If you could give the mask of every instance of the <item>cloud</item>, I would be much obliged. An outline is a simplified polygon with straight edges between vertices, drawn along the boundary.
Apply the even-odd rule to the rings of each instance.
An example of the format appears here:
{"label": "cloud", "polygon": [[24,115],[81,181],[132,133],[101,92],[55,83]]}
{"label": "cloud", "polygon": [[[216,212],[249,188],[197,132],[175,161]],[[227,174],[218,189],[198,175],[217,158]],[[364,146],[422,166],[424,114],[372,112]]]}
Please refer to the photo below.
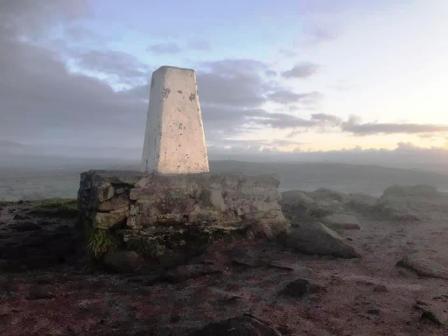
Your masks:
{"label": "cloud", "polygon": [[[44,30],[50,19],[56,22],[60,21],[56,14],[60,12],[62,18],[75,15],[81,1],[39,1],[39,7],[35,1],[23,1],[18,5],[14,5],[9,12],[0,12],[3,19],[0,31],[8,30],[9,34],[0,34],[0,67],[1,71],[0,82],[0,99],[1,103],[0,124],[0,134],[4,140],[28,143],[40,143],[88,146],[92,144],[99,145],[117,142],[117,136],[122,144],[130,143],[142,135],[145,117],[146,103],[136,97],[133,92],[116,92],[106,83],[98,79],[70,72],[61,58],[56,52],[28,42],[21,37],[27,32],[23,26],[18,27],[26,17],[35,29],[39,23]],[[5,2],[1,2],[1,10],[5,10]],[[141,133],[136,137],[136,130]],[[25,8],[24,3],[30,5]]]}
{"label": "cloud", "polygon": [[209,145],[209,152],[214,157],[219,157],[223,155],[230,155],[234,157],[242,154],[251,156],[268,152],[278,152],[284,147],[293,148],[297,151],[303,143],[297,141],[280,139],[271,139],[267,140],[263,139],[238,139],[232,138],[230,139],[223,139],[216,147],[213,143]]}
{"label": "cloud", "polygon": [[318,121],[320,123],[325,125],[334,126],[338,126],[342,123],[342,119],[334,115],[319,113],[315,114],[312,114],[312,120]]}
{"label": "cloud", "polygon": [[282,76],[286,78],[306,78],[310,77],[315,74],[319,70],[319,66],[313,63],[301,63],[296,65],[291,69],[282,73]]}
{"label": "cloud", "polygon": [[202,104],[202,115],[204,120],[206,136],[208,141],[211,140],[222,142],[226,138],[239,135],[247,130],[248,124],[250,124],[253,118],[260,117],[266,113],[264,110],[226,106]]}
{"label": "cloud", "polygon": [[265,88],[270,85],[266,83],[260,73],[266,66],[259,62],[251,60],[236,60],[231,59],[205,63],[198,72],[198,83],[200,90],[201,101],[206,104],[234,106],[240,106],[241,108],[254,107],[261,105],[266,99],[264,96]]}
{"label": "cloud", "polygon": [[312,104],[321,98],[321,94],[317,92],[297,93],[282,87],[265,72],[271,71],[267,64],[255,60],[245,59],[226,59],[218,61],[203,63],[198,72],[198,85],[206,131],[208,139],[221,139],[222,143],[227,137],[234,137],[250,130],[269,127],[278,129],[311,127],[320,123],[322,121],[300,118],[292,114],[282,113],[273,113],[262,108],[265,103],[272,102],[283,104]]}
{"label": "cloud", "polygon": [[268,98],[274,102],[283,104],[298,103],[309,105],[313,104],[322,98],[322,94],[318,92],[296,93],[292,91],[285,89],[281,89],[268,94]]}
{"label": "cloud", "polygon": [[133,56],[120,51],[102,50],[93,50],[80,54],[77,58],[78,65],[87,70],[98,72],[117,77],[122,82],[130,84],[147,80],[149,76],[149,67],[141,62]]}
{"label": "cloud", "polygon": [[303,30],[306,34],[306,40],[303,42],[307,45],[312,46],[317,45],[321,43],[330,41],[335,39],[338,35],[338,30],[335,26],[331,27],[313,26],[310,26],[312,27],[307,27]]}
{"label": "cloud", "polygon": [[184,45],[174,42],[166,42],[154,44],[146,48],[151,52],[155,54],[178,54],[185,51],[207,51],[211,49],[211,46],[209,42],[204,40],[198,39],[188,40]]}
{"label": "cloud", "polygon": [[[0,57],[0,68],[5,69],[0,80],[0,99],[2,103],[0,117],[0,133],[5,137],[26,139],[27,142],[41,141],[46,142],[66,142],[75,141],[83,143],[116,141],[117,134],[135,134],[135,130],[139,128],[143,135],[143,128],[138,125],[144,123],[146,103],[142,102],[126,92],[115,92],[111,87],[100,80],[68,72],[63,63],[52,54],[37,47],[27,45],[11,44],[8,49],[8,53],[1,53],[5,57]],[[15,57],[8,57],[10,52]]]}
{"label": "cloud", "polygon": [[56,0],[42,0],[38,1],[30,0],[2,0],[0,3],[0,34],[19,35],[30,33],[36,33],[59,23],[73,20],[80,17],[88,12],[88,4],[86,0],[66,0],[62,1]]}
{"label": "cloud", "polygon": [[[3,19],[0,24],[0,99],[1,103],[0,124],[1,139],[28,144],[55,146],[63,146],[67,148],[120,147],[138,146],[142,143],[150,88],[140,82],[146,81],[149,67],[124,51],[102,49],[83,51],[67,49],[52,50],[38,44],[35,40],[26,38],[38,30],[46,30],[56,23],[63,33],[70,30],[58,25],[70,18],[77,19],[84,8],[79,1],[58,2],[43,0],[40,7],[30,0],[28,7],[12,6],[14,10],[0,14]],[[198,70],[198,82],[207,139],[217,145],[223,146],[226,140],[253,130],[267,127],[280,129],[313,127],[321,122],[312,118],[301,118],[292,114],[272,112],[263,108],[266,103],[273,102],[284,104],[306,104],[317,100],[320,94],[316,92],[298,93],[283,87],[268,64],[252,59],[224,59],[217,61],[201,63]],[[118,91],[111,86],[109,82],[126,83],[130,89]],[[207,48],[207,43],[186,43],[187,48]],[[66,64],[67,56],[70,60],[81,73],[70,71]],[[158,52],[174,52],[167,44],[159,45]],[[74,30],[82,36],[90,32]],[[1,9],[6,9],[3,1]],[[25,24],[28,19],[30,28]]]}
{"label": "cloud", "polygon": [[266,125],[271,127],[280,129],[291,128],[296,128],[311,127],[315,125],[315,122],[312,120],[303,119],[289,114],[281,113],[267,113],[267,112],[254,119],[259,124]]}
{"label": "cloud", "polygon": [[189,40],[187,44],[187,48],[192,50],[203,51],[207,51],[211,49],[211,46],[209,42],[204,40]]}
{"label": "cloud", "polygon": [[352,118],[349,121],[342,123],[341,127],[342,131],[349,132],[359,136],[378,134],[408,134],[429,133],[433,133],[448,132],[448,125],[426,124],[402,123],[361,123],[357,120]]}
{"label": "cloud", "polygon": [[153,53],[158,54],[176,54],[181,53],[182,49],[177,43],[171,42],[166,42],[162,43],[154,44],[148,47],[148,50]]}

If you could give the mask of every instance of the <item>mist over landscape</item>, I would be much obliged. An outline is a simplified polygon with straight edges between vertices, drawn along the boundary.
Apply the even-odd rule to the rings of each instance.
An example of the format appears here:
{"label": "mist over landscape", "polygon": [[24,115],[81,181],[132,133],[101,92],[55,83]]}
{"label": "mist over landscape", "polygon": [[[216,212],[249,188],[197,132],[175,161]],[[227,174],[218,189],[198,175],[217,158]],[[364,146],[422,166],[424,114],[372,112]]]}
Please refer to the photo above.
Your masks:
{"label": "mist over landscape", "polygon": [[[422,184],[436,187],[441,191],[448,191],[448,152],[440,149],[424,150],[407,145],[402,145],[394,150],[349,150],[345,151],[296,153],[282,153],[266,151],[265,153],[210,151],[211,172],[254,175],[272,175],[279,179],[281,190],[291,190],[296,189],[309,191],[321,188],[333,189],[341,192],[360,193],[379,195],[390,185],[402,185],[406,186]],[[102,149],[98,155],[99,150],[92,149],[91,155],[86,156],[86,149],[48,149],[8,143],[4,143],[0,150],[3,159],[0,163],[0,200],[38,199],[56,197],[75,198],[78,192],[80,173],[91,169],[140,170],[139,154],[142,148],[126,150],[119,148]]]}
{"label": "mist over landscape", "polygon": [[[222,161],[210,161],[211,173],[224,173],[254,175],[271,175],[279,179],[281,191],[298,189],[308,191],[324,188],[349,193],[363,193],[378,196],[388,187],[394,185],[412,186],[422,184],[436,187],[441,191],[448,191],[448,175],[434,171],[417,169],[387,167],[376,165],[357,164],[329,162],[255,162],[228,160]],[[106,159],[99,160],[90,159],[47,157],[48,158],[36,157],[19,158],[15,157],[0,165],[0,200],[5,201],[31,200],[58,197],[69,198],[76,198],[78,190],[81,172],[92,169],[115,170],[139,170],[140,166],[138,161]]]}

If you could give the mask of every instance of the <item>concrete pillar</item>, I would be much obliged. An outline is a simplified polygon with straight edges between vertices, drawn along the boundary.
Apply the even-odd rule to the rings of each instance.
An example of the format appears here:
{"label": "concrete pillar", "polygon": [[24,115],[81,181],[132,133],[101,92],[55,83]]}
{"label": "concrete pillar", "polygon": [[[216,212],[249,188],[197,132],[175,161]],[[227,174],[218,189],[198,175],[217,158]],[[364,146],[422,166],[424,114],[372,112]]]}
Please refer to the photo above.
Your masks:
{"label": "concrete pillar", "polygon": [[208,158],[199,100],[195,70],[164,66],[153,72],[151,83],[150,98],[142,160],[142,171],[164,174],[184,174],[209,172]]}

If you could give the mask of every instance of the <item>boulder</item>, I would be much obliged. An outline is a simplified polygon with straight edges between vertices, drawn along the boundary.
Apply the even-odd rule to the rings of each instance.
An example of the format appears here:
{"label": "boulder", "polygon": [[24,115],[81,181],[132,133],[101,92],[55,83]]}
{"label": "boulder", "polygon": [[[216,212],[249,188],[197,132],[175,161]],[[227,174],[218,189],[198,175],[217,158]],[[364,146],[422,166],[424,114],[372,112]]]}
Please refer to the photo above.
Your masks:
{"label": "boulder", "polygon": [[419,185],[416,186],[393,186],[386,189],[379,200],[377,205],[375,208],[377,214],[395,221],[422,221],[426,216],[430,216],[434,212],[440,212],[441,209],[445,209],[448,204],[448,195],[438,192],[433,186]]}
{"label": "boulder", "polygon": [[445,304],[436,303],[432,301],[426,301],[418,300],[415,305],[414,308],[421,312],[421,317],[420,315],[421,320],[429,321],[439,326],[448,326],[448,312],[446,311]]}
{"label": "boulder", "polygon": [[324,224],[332,229],[337,230],[358,230],[360,229],[360,225],[357,217],[353,215],[347,214],[333,214],[325,217],[322,220]]}
{"label": "boulder", "polygon": [[417,253],[414,253],[406,256],[397,263],[397,266],[405,268],[410,270],[414,272],[418,275],[424,277],[436,278],[448,280],[448,268],[445,266],[430,258],[421,255]]}
{"label": "boulder", "polygon": [[[294,218],[295,222],[299,221],[304,222],[311,220],[321,220],[326,217],[335,214],[350,214],[353,210],[357,210],[355,206],[365,207],[364,201],[371,205],[372,199],[366,195],[362,195],[366,200],[360,201],[362,205],[357,204],[357,200],[362,198],[361,195],[350,195],[326,189],[319,189],[313,192],[296,191],[296,190],[283,192],[281,201],[282,209],[288,218]],[[376,199],[374,198],[374,204],[376,204]]]}
{"label": "boulder", "polygon": [[310,222],[310,223],[292,227],[289,233],[283,236],[281,240],[285,246],[298,252],[315,255],[330,256],[349,259],[352,258],[356,258],[360,256],[353,247],[347,244],[337,233],[320,223],[316,223]]}
{"label": "boulder", "polygon": [[348,204],[349,208],[357,212],[364,213],[370,215],[374,214],[372,212],[374,211],[378,201],[378,198],[370,195],[363,194],[357,193],[352,193],[354,194],[349,194],[349,199]]}
{"label": "boulder", "polygon": [[253,316],[245,314],[245,315],[222,321],[210,323],[203,328],[190,334],[190,336],[226,336],[230,335],[241,336],[282,336],[279,331]]}
{"label": "boulder", "polygon": [[334,212],[334,207],[332,202],[326,202],[328,201],[316,199],[312,197],[312,193],[294,190],[295,191],[287,191],[282,193],[282,198],[281,203],[282,209],[287,217],[293,217],[297,220],[304,220],[314,218],[320,218]]}

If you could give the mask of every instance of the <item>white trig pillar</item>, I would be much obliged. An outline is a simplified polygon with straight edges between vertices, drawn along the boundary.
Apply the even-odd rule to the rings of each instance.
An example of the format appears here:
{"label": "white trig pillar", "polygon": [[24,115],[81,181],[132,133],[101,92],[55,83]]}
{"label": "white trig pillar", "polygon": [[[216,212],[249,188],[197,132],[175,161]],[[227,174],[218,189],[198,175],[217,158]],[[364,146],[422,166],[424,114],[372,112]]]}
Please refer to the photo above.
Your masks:
{"label": "white trig pillar", "polygon": [[200,105],[197,89],[196,75],[194,70],[167,66],[162,66],[152,74],[149,105],[142,160],[142,170],[146,172],[165,174],[185,174],[209,172],[209,165]]}

